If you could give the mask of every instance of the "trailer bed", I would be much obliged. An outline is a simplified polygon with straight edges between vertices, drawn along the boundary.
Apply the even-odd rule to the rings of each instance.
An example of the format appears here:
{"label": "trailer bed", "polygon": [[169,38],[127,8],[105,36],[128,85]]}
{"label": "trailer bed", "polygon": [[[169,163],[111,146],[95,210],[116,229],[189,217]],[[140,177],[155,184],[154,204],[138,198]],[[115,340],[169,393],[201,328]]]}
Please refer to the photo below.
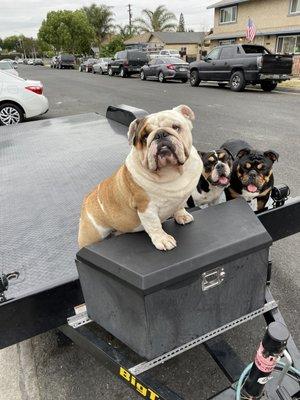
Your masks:
{"label": "trailer bed", "polygon": [[[22,315],[28,318],[33,326],[36,319],[40,320],[42,316],[38,316],[37,308],[41,307],[41,314],[49,305],[47,300],[56,297],[58,305],[70,301],[70,305],[81,298],[74,258],[78,249],[77,240],[77,232],[80,208],[83,196],[101,180],[113,172],[120,164],[128,152],[128,142],[126,138],[127,127],[95,113],[31,122],[13,127],[2,127],[0,138],[0,186],[6,190],[1,190],[1,211],[0,218],[1,234],[0,252],[1,256],[0,273],[19,272],[19,277],[10,281],[9,289],[5,294],[7,301],[0,306],[0,314],[3,330],[17,318],[16,324],[27,324],[22,319]],[[48,330],[51,326],[51,314],[48,321],[41,322],[38,331]],[[8,344],[0,329],[0,348]],[[26,331],[25,325],[23,339],[37,332]],[[9,344],[14,342],[13,336],[9,338]],[[59,314],[59,307],[54,313]]]}

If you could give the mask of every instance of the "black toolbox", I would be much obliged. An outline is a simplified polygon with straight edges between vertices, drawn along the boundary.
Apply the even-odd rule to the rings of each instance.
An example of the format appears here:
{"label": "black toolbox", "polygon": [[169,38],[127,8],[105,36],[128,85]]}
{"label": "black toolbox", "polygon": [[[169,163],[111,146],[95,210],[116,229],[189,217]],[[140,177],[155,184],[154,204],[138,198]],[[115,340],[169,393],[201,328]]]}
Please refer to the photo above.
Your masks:
{"label": "black toolbox", "polygon": [[171,251],[163,252],[155,249],[146,233],[142,232],[118,236],[84,248],[78,252],[76,262],[89,317],[143,357],[150,359],[162,354],[262,307],[265,301],[265,292],[268,270],[268,252],[272,241],[270,236],[246,202],[242,198],[194,212],[194,222],[186,226],[178,226],[174,220],[169,220],[163,224],[165,230],[176,238],[178,247]]}

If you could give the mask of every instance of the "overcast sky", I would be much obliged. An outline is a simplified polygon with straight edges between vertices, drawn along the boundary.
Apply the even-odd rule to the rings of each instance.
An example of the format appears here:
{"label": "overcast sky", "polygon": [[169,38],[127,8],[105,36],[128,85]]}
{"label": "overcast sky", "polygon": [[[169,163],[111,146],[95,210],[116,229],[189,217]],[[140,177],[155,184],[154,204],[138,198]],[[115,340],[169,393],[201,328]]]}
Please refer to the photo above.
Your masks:
{"label": "overcast sky", "polygon": [[184,14],[186,27],[191,28],[196,31],[208,30],[213,24],[213,14],[212,10],[206,10],[207,6],[216,2],[216,0],[155,0],[126,0],[95,1],[89,0],[0,0],[0,37],[3,38],[7,36],[22,33],[27,36],[36,36],[41,22],[45,18],[48,11],[62,9],[68,9],[72,10],[84,6],[89,5],[94,2],[98,4],[104,3],[113,7],[113,11],[115,15],[115,22],[118,24],[124,24],[128,23],[128,14],[126,5],[130,2],[132,6],[133,18],[139,17],[142,8],[148,8],[153,9],[162,3],[178,17],[181,12]]}

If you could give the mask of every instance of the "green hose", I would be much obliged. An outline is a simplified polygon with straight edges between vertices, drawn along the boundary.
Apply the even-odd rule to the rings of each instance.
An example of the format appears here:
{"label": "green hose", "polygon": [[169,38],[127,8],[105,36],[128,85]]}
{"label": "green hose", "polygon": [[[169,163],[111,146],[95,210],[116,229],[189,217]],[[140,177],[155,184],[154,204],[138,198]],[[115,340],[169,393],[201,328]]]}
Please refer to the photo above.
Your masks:
{"label": "green hose", "polygon": [[[245,368],[240,377],[236,388],[236,400],[241,400],[241,390],[244,382],[252,367],[253,363],[251,363]],[[295,374],[300,378],[300,371],[295,368],[291,366],[289,369],[289,371],[293,372]],[[285,365],[285,364],[279,361],[276,365],[282,367],[282,369]]]}

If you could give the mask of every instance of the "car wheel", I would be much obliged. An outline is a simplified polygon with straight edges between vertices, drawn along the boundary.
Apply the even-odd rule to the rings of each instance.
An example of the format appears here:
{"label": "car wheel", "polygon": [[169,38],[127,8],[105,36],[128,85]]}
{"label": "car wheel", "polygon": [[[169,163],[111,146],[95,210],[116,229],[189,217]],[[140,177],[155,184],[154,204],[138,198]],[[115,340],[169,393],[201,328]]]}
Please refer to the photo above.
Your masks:
{"label": "car wheel", "polygon": [[165,82],[165,78],[163,72],[160,72],[158,76],[158,79],[160,83],[164,83]]}
{"label": "car wheel", "polygon": [[126,78],[127,77],[127,73],[125,69],[122,67],[121,67],[120,71],[120,75],[122,78]]}
{"label": "car wheel", "polygon": [[62,69],[62,67],[63,66],[59,65],[59,69]]}
{"label": "car wheel", "polygon": [[222,88],[226,87],[226,83],[220,82],[219,81],[218,85],[221,89]]}
{"label": "car wheel", "polygon": [[142,80],[146,80],[147,79],[145,74],[143,70],[141,70],[140,75],[140,79]]}
{"label": "car wheel", "polygon": [[24,119],[24,114],[21,108],[18,106],[14,104],[10,103],[5,103],[0,105],[0,125],[14,125],[19,123],[23,121]]}
{"label": "car wheel", "polygon": [[232,73],[230,81],[230,86],[231,90],[238,92],[240,92],[244,90],[246,85],[246,83],[243,72],[241,71],[236,71]]}
{"label": "car wheel", "polygon": [[187,83],[188,79],[186,78],[182,78],[184,79],[181,79],[182,84],[183,83]]}
{"label": "car wheel", "polygon": [[199,85],[201,81],[199,77],[199,74],[197,70],[193,70],[192,72],[191,70],[190,77],[190,84],[193,88],[194,87],[200,86]]}
{"label": "car wheel", "polygon": [[113,71],[111,67],[109,67],[108,70],[108,74],[109,76],[113,76],[114,75]]}
{"label": "car wheel", "polygon": [[261,83],[261,89],[266,92],[270,92],[276,88],[277,86],[277,82],[273,81],[264,81],[262,82]]}

